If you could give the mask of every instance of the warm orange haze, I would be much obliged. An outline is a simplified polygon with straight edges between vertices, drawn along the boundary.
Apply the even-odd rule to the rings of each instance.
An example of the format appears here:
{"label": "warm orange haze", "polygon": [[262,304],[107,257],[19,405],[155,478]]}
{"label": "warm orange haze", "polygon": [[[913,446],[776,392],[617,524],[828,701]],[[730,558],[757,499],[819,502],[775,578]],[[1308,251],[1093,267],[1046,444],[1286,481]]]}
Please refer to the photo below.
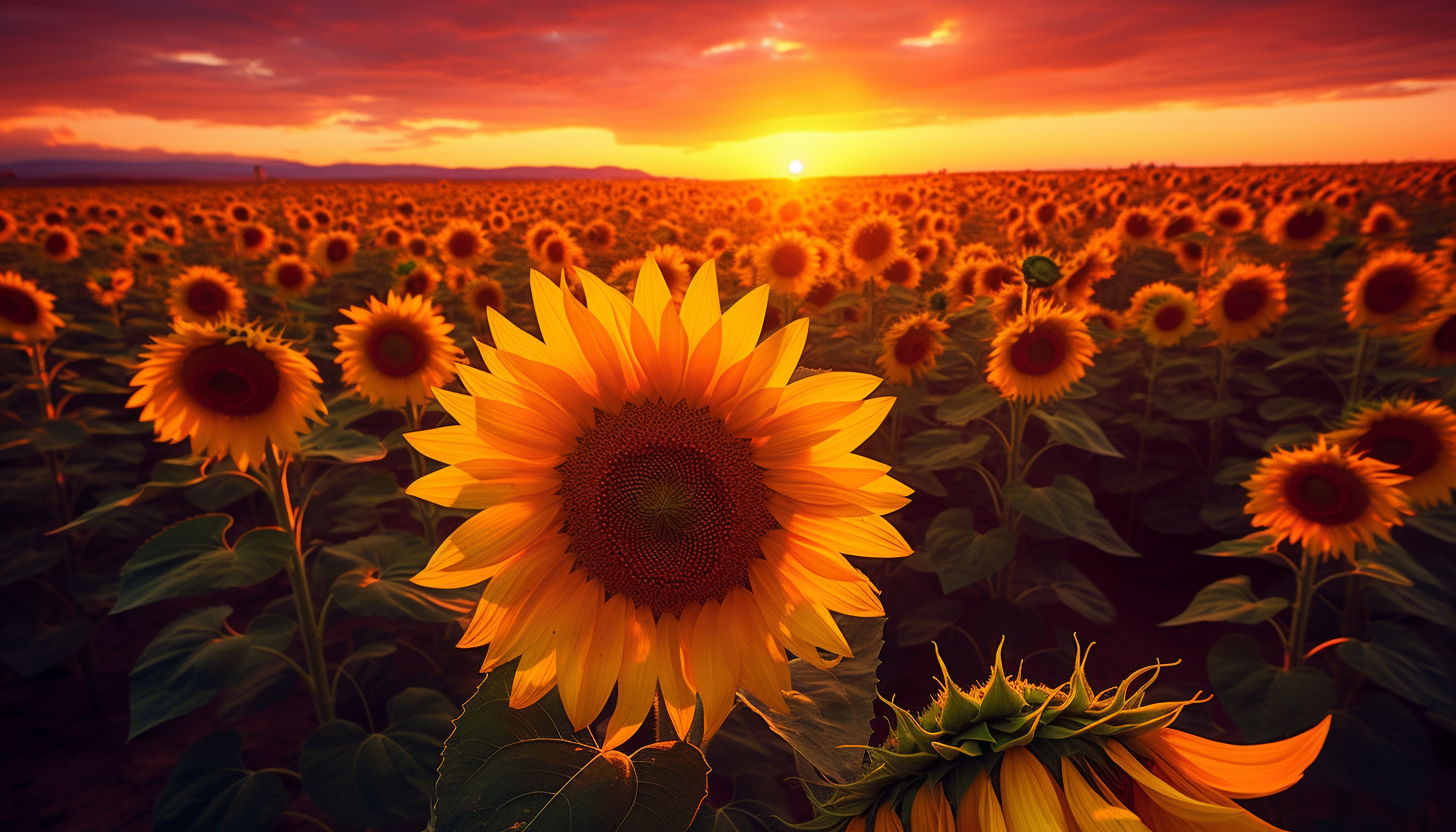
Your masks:
{"label": "warm orange haze", "polygon": [[0,9],[0,825],[8,832],[1451,832],[1456,814],[1456,7],[1449,0],[934,3],[354,2],[9,0]]}
{"label": "warm orange haze", "polygon": [[350,162],[494,168],[515,165],[621,166],[665,176],[735,179],[783,176],[790,160],[801,159],[809,176],[891,174],[949,170],[1106,167],[1141,162],[1215,165],[1432,159],[1456,156],[1456,10],[1440,0],[1408,0],[1374,7],[1360,2],[1195,3],[1166,8],[1066,0],[1006,4],[882,3],[784,4],[752,2],[649,5],[559,2],[513,7],[491,4],[312,3],[302,8],[259,1],[238,9],[203,5],[11,2],[0,8],[0,162],[40,158],[87,158],[201,154],[286,159],[317,165]]}

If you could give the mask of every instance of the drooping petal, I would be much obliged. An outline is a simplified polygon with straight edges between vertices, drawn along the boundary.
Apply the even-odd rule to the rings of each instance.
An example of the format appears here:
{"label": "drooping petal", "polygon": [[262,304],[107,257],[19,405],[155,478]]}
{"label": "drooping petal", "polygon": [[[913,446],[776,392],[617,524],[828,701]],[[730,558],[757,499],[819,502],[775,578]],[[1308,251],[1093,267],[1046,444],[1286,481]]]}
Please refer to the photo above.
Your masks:
{"label": "drooping petal", "polygon": [[519,500],[498,504],[482,511],[465,520],[439,547],[423,570],[412,578],[414,583],[435,588],[457,588],[470,586],[494,575],[502,563],[539,539],[558,531],[561,523],[559,498],[551,498]]}
{"label": "drooping petal", "polygon": [[1252,745],[1236,745],[1217,742],[1172,729],[1157,730],[1130,741],[1144,748],[1164,765],[1178,768],[1187,776],[1235,799],[1261,797],[1285,790],[1298,781],[1318,756],[1328,733],[1332,718],[1328,716],[1316,726],[1286,740]]}
{"label": "drooping petal", "polygon": [[1000,780],[1003,811],[1008,832],[1068,832],[1058,789],[1051,776],[1031,752],[1022,747],[1012,747],[1005,752],[1000,767]]}
{"label": "drooping petal", "polygon": [[1003,811],[992,785],[988,774],[984,770],[978,773],[957,804],[955,832],[1007,832]]}
{"label": "drooping petal", "polygon": [[1150,832],[1147,826],[1131,811],[1121,806],[1114,806],[1104,799],[1086,780],[1070,759],[1063,757],[1061,763],[1062,783],[1069,808],[1081,832]]}
{"label": "drooping petal", "polygon": [[1152,773],[1117,741],[1109,741],[1105,748],[1109,756],[1147,795],[1154,802],[1171,814],[1194,824],[1227,824],[1247,812],[1235,806],[1219,806],[1202,801],[1183,793]]}

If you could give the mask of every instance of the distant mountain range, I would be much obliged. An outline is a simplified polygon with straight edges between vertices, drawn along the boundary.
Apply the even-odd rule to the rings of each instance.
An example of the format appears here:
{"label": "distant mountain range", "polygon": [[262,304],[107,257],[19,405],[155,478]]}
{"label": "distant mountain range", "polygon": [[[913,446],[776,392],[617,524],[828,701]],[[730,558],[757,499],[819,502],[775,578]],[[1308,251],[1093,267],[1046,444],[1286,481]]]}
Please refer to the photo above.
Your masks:
{"label": "distant mountain range", "polygon": [[34,159],[0,163],[0,180],[15,183],[231,181],[249,181],[254,179],[254,165],[260,165],[269,180],[346,181],[457,181],[562,179],[643,180],[657,178],[643,171],[612,166],[589,168],[562,166],[516,166],[500,168],[452,168],[422,165],[344,164],[316,166],[279,159],[207,158],[178,157],[165,159],[130,160],[126,159]]}

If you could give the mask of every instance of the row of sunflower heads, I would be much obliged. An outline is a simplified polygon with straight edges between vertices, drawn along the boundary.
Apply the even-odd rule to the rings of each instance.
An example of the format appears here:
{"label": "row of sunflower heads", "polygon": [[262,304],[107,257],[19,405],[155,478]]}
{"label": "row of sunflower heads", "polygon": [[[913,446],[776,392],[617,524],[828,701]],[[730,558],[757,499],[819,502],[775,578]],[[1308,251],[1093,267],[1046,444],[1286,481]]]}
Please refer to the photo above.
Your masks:
{"label": "row of sunflower heads", "polygon": [[1229,745],[1169,728],[1185,707],[1205,699],[1151,702],[1146,697],[1164,663],[1143,667],[1109,690],[1094,693],[1084,671],[1091,645],[1077,651],[1071,678],[1054,688],[1005,673],[999,648],[987,682],[967,688],[959,688],[941,662],[944,679],[941,692],[918,717],[889,702],[897,721],[882,747],[869,747],[863,776],[854,782],[807,789],[817,817],[795,828],[810,832],[1102,832],[1106,830],[1273,830],[1234,801],[1277,793],[1295,784],[1319,754],[1329,730],[1330,718],[1291,739],[1257,745]]}

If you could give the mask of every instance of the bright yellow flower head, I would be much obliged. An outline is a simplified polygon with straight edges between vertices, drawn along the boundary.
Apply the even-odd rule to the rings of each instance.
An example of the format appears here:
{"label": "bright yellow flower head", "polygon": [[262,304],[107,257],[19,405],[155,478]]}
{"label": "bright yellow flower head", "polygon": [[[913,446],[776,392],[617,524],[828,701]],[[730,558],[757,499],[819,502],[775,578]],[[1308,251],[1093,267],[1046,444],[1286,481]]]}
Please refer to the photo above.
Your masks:
{"label": "bright yellow flower head", "polygon": [[446,540],[414,581],[432,587],[467,587],[490,579],[460,646],[490,645],[484,671],[519,658],[510,704],[524,708],[556,685],[572,723],[579,728],[593,722],[616,686],[617,704],[606,731],[606,746],[620,744],[641,726],[660,685],[664,710],[683,736],[702,697],[706,737],[722,723],[740,686],[780,710],[789,681],[785,650],[823,667],[818,649],[850,655],[828,612],[880,616],[875,587],[842,556],[897,557],[911,550],[881,515],[905,505],[910,490],[886,475],[890,467],[852,453],[882,422],[893,399],[862,400],[881,380],[861,373],[826,372],[791,382],[808,331],[808,319],[797,320],[757,344],[769,291],[763,286],[720,314],[715,266],[707,262],[687,289],[680,313],[655,262],[646,261],[632,300],[579,269],[587,303],[535,272],[530,285],[544,342],[526,333],[492,310],[488,315],[497,347],[481,346],[488,372],[459,368],[468,396],[437,390],[438,400],[460,424],[407,435],[419,452],[448,464],[411,485],[408,493],[443,505],[480,510]]}
{"label": "bright yellow flower head", "polygon": [[432,389],[449,382],[455,376],[454,363],[461,353],[447,334],[455,327],[445,321],[424,295],[400,295],[390,292],[384,302],[371,296],[367,308],[354,306],[341,311],[354,323],[339,325],[335,331],[339,337],[335,344],[339,352],[336,362],[342,365],[344,381],[354,387],[366,399],[392,407],[423,404],[433,398]]}

